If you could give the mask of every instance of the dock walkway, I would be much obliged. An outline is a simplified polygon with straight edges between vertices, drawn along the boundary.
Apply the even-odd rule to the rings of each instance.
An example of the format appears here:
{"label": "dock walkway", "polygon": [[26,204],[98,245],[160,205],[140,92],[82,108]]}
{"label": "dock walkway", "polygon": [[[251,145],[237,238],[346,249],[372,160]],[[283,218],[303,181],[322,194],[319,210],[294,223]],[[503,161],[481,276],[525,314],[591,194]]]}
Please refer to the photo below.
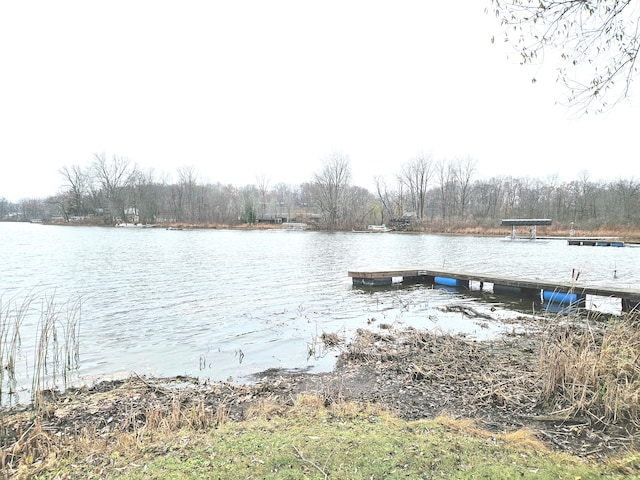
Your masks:
{"label": "dock walkway", "polygon": [[382,270],[369,270],[349,271],[348,276],[352,278],[353,285],[360,286],[378,286],[391,285],[394,278],[401,277],[403,283],[415,283],[436,284],[464,288],[469,288],[469,282],[478,282],[481,291],[485,284],[492,284],[494,293],[509,294],[565,303],[570,303],[584,307],[586,295],[619,298],[622,303],[622,311],[630,311],[640,307],[640,289],[621,288],[602,286],[591,286],[568,282],[559,282],[536,280],[531,280],[487,274],[478,274],[465,272],[418,267],[411,267]]}

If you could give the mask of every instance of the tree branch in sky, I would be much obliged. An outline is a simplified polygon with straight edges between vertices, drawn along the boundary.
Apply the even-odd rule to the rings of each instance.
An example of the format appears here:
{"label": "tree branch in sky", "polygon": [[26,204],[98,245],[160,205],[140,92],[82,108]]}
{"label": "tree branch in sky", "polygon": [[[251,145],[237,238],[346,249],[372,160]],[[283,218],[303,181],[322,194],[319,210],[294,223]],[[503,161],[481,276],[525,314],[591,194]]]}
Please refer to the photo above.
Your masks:
{"label": "tree branch in sky", "polygon": [[558,79],[567,89],[566,99],[569,105],[585,112],[593,111],[601,112],[629,96],[631,84],[638,71],[636,63],[639,45],[640,9],[637,2],[630,0],[492,0],[493,12],[505,28],[504,41],[512,44],[520,55],[522,64],[531,64],[541,59],[546,51],[552,50],[559,55]]}

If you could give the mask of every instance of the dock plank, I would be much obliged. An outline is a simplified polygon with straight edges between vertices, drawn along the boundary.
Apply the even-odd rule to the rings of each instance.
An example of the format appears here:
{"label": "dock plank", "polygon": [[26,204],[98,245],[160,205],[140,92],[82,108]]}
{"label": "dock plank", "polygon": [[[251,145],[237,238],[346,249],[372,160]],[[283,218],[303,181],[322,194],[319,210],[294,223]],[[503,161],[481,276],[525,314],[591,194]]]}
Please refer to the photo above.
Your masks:
{"label": "dock plank", "polygon": [[622,298],[636,302],[640,302],[640,289],[624,288],[608,286],[587,285],[579,283],[524,279],[515,277],[502,276],[490,274],[480,274],[467,272],[419,267],[408,267],[404,268],[398,268],[374,270],[365,270],[349,271],[348,276],[355,279],[377,279],[397,277],[409,278],[418,277],[445,277],[465,281],[471,281],[515,287],[525,289],[576,293],[580,295],[591,295]]}

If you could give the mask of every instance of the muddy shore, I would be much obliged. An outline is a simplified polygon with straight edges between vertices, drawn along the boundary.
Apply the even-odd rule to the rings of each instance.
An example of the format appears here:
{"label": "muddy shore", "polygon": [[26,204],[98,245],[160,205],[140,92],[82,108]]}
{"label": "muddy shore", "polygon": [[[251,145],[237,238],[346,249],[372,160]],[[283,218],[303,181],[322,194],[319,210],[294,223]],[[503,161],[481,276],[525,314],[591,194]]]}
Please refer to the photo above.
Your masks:
{"label": "muddy shore", "polygon": [[[240,385],[225,383],[203,384],[192,378],[150,378],[133,375],[126,380],[103,382],[94,386],[68,390],[63,394],[49,393],[40,410],[38,419],[44,431],[57,437],[88,431],[107,437],[114,432],[143,428],[152,412],[168,412],[178,404],[184,409],[197,408],[230,421],[241,421],[250,408],[268,402],[277,414],[278,406],[283,409],[291,405],[300,393],[319,396],[326,405],[345,400],[379,405],[405,419],[431,418],[443,414],[456,418],[473,418],[479,427],[496,432],[505,432],[526,428],[550,447],[588,459],[596,460],[635,446],[639,437],[629,426],[598,425],[588,419],[567,417],[554,412],[542,403],[539,366],[542,325],[530,320],[514,318],[513,322],[530,321],[527,331],[516,330],[489,341],[477,341],[469,337],[411,329],[397,330],[385,324],[371,330],[359,330],[348,346],[335,334],[325,335],[322,340],[337,360],[335,369],[331,373],[313,374],[293,371],[269,370],[254,376],[255,383]],[[34,411],[23,408],[13,408],[2,411],[2,446],[7,452],[34,424]]]}

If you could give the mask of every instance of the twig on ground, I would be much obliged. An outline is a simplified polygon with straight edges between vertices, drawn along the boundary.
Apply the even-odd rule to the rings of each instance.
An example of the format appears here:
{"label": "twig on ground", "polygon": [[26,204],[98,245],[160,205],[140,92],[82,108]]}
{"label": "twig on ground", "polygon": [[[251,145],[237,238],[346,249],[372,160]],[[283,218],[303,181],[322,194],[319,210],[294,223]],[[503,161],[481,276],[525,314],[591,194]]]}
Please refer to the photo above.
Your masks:
{"label": "twig on ground", "polygon": [[298,455],[301,460],[302,461],[309,464],[319,471],[322,475],[324,475],[325,480],[328,478],[328,474],[319,466],[314,462],[305,458],[303,454],[301,452],[295,445],[296,444],[292,444],[292,446]]}

